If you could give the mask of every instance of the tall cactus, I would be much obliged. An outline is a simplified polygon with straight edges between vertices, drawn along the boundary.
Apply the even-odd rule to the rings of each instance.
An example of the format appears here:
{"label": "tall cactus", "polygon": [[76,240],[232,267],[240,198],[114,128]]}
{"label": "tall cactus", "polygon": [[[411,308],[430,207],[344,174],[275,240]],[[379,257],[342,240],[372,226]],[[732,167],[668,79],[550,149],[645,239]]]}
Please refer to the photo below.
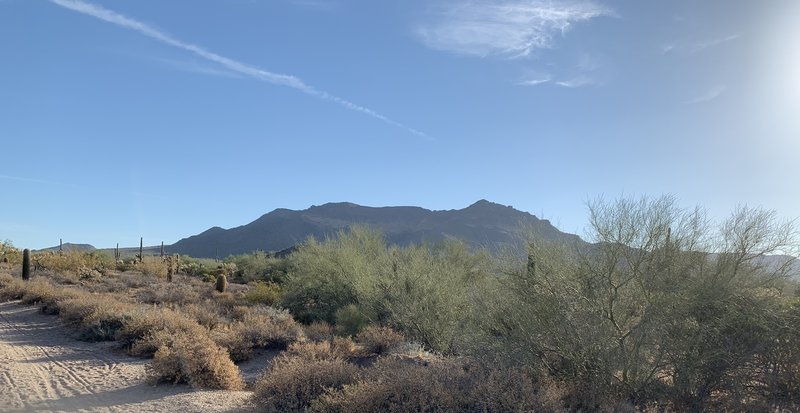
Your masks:
{"label": "tall cactus", "polygon": [[30,253],[29,249],[24,249],[23,251],[22,274],[22,279],[27,281],[30,277]]}

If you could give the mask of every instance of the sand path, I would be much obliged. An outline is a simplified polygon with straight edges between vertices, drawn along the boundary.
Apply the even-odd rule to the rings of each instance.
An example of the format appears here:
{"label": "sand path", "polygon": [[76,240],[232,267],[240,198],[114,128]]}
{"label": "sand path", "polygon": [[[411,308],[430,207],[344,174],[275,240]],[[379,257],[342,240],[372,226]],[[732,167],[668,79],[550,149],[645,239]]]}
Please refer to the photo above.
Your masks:
{"label": "sand path", "polygon": [[86,343],[75,340],[55,317],[40,314],[37,307],[21,306],[14,302],[0,303],[0,412],[187,412],[239,412],[252,410],[248,403],[251,392],[209,391],[197,391],[182,385],[150,386],[144,383],[146,360],[136,359],[112,350],[113,343]]}

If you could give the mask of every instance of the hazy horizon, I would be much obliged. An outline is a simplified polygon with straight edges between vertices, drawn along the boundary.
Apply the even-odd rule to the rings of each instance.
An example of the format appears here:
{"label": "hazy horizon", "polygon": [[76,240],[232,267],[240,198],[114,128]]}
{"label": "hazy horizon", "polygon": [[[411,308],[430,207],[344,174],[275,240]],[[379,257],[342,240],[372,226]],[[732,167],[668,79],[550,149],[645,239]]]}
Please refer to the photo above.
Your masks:
{"label": "hazy horizon", "polygon": [[138,245],[139,237],[168,244],[215,226],[227,228],[243,225],[276,208],[300,209],[343,200],[366,206],[417,206],[433,210],[461,209],[482,198],[548,219],[563,232],[582,234],[588,222],[585,201],[601,197],[673,194],[682,206],[704,205],[714,221],[724,219],[740,203],[774,210],[785,220],[800,216],[800,195],[796,193],[800,146],[800,30],[792,18],[800,13],[800,3],[787,0],[642,3],[637,1],[527,0],[479,1],[459,0],[364,2],[342,0],[212,1],[150,2],[59,0],[2,0],[0,8],[0,51],[8,63],[0,66],[0,129],[5,157],[0,170],[4,215],[0,221],[0,237],[24,249],[56,246],[59,239],[101,247]]}

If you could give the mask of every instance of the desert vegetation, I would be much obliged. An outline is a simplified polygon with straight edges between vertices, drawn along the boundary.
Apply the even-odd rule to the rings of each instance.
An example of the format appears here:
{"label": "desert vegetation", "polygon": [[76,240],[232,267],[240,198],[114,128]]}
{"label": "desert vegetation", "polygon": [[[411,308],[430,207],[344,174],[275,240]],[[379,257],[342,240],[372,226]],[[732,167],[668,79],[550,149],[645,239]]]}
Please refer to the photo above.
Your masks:
{"label": "desert vegetation", "polygon": [[[591,202],[589,206],[591,243],[553,243],[531,233],[522,247],[508,246],[495,253],[472,249],[458,241],[401,247],[386,244],[381,234],[366,227],[352,227],[324,240],[310,239],[285,259],[261,252],[226,258],[222,263],[182,257],[180,268],[155,256],[123,263],[98,253],[33,253],[34,271],[29,282],[17,276],[23,255],[8,242],[1,244],[0,298],[40,306],[43,312],[58,315],[84,341],[112,340],[131,355],[151,358],[151,383],[187,383],[195,387],[227,389],[253,388],[255,406],[264,411],[354,412],[359,411],[755,411],[795,410],[800,407],[800,290],[791,260],[767,260],[773,254],[797,255],[796,231],[791,222],[779,222],[770,211],[741,207],[722,223],[711,223],[700,208],[684,210],[670,197]],[[276,353],[257,380],[246,384],[236,364],[248,359],[258,350]]]}

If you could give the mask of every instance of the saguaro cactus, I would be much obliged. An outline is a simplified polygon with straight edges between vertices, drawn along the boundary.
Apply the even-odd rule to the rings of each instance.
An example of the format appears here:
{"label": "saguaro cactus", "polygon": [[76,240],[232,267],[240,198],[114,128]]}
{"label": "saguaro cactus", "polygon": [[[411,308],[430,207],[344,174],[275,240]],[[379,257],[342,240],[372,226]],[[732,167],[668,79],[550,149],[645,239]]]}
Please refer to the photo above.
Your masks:
{"label": "saguaro cactus", "polygon": [[22,279],[27,281],[30,277],[30,253],[29,249],[24,249],[23,251],[22,274]]}

